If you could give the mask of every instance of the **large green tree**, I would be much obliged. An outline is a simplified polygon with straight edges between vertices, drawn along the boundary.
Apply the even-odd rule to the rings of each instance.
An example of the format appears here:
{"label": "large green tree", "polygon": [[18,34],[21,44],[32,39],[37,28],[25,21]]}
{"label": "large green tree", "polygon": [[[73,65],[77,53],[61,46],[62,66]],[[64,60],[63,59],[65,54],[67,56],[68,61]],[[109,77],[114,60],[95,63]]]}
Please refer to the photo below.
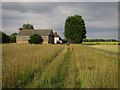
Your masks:
{"label": "large green tree", "polygon": [[28,23],[27,24],[23,24],[23,26],[19,28],[20,31],[26,29],[34,29],[33,25],[32,25]]}
{"label": "large green tree", "polygon": [[86,38],[86,29],[84,21],[82,17],[83,16],[75,15],[73,16],[68,16],[68,18],[66,18],[65,24],[65,28],[64,35],[67,40],[68,41],[72,43],[78,43],[76,44],[82,43],[83,39]]}

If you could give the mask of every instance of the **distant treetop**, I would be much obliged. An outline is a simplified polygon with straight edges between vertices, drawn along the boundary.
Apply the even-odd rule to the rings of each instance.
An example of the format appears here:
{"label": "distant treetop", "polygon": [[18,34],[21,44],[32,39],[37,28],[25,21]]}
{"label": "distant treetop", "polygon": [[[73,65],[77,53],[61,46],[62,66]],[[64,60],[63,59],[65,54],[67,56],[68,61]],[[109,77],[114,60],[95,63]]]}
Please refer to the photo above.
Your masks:
{"label": "distant treetop", "polygon": [[19,31],[26,29],[34,29],[33,25],[32,25],[28,23],[27,24],[23,24],[23,26],[19,28]]}

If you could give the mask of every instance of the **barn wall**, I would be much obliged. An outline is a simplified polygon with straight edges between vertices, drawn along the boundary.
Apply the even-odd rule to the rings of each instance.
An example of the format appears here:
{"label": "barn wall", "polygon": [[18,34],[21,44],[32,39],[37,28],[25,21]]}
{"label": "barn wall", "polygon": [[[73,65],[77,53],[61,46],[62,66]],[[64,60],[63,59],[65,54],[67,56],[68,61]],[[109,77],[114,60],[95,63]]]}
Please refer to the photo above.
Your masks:
{"label": "barn wall", "polygon": [[48,43],[52,43],[53,45],[54,41],[54,36],[51,36],[51,35],[47,38],[49,39]]}
{"label": "barn wall", "polygon": [[59,39],[59,37],[54,37],[54,43],[56,44]]}
{"label": "barn wall", "polygon": [[41,36],[43,40],[43,42],[48,42],[48,36]]}
{"label": "barn wall", "polygon": [[[29,36],[16,36],[16,42],[19,43],[28,43]],[[43,40],[43,43],[47,44],[49,40],[52,40],[52,38],[48,39],[48,36],[41,36]],[[51,44],[53,41],[50,41]]]}
{"label": "barn wall", "polygon": [[42,44],[48,44],[48,42],[42,42]]}
{"label": "barn wall", "polygon": [[28,43],[29,36],[16,36],[16,42],[19,43]]}
{"label": "barn wall", "polygon": [[28,43],[28,41],[17,41],[17,43]]}

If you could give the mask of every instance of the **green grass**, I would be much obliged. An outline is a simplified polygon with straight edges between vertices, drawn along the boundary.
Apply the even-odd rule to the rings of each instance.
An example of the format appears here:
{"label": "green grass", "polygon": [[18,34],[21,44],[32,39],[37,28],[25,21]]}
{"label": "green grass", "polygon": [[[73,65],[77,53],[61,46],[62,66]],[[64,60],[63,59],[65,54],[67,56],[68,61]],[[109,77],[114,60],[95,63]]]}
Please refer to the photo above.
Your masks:
{"label": "green grass", "polygon": [[[117,55],[109,55],[108,53],[99,51],[97,50],[95,50],[88,46],[73,45],[72,48],[73,46],[73,51],[74,55],[73,55],[75,59],[74,58],[74,63],[76,60],[76,67],[75,69],[77,73],[78,73],[76,78],[78,78],[77,82],[78,81],[81,82],[81,86],[84,88],[88,88],[86,87],[93,88],[100,88],[117,87],[117,83],[118,83],[117,79],[118,71],[117,72],[118,68]],[[115,84],[116,82],[116,86]]]}
{"label": "green grass", "polygon": [[116,46],[112,45],[104,46],[104,44],[103,47],[98,46],[101,48],[105,48],[105,51],[101,51],[97,49],[93,49],[93,47],[85,45],[74,45],[74,44],[69,46],[61,45],[46,45],[16,44],[3,44],[2,50],[3,48],[2,54],[3,68],[2,66],[3,72],[2,71],[3,76],[2,81],[3,82],[2,87],[5,88],[56,88],[117,88],[118,86],[118,58],[117,54],[109,54],[106,50],[109,50],[113,52],[115,51],[116,53]]}
{"label": "green grass", "polygon": [[114,54],[118,54],[119,53],[118,50],[119,52],[118,47],[120,46],[116,45],[94,45],[90,46],[92,47],[99,50],[109,53]]}
{"label": "green grass", "polygon": [[84,42],[81,44],[88,45],[118,45],[120,42]]}
{"label": "green grass", "polygon": [[3,84],[2,82],[3,87],[13,88],[24,87],[24,85],[25,85],[34,77],[35,73],[36,73],[42,70],[43,67],[44,69],[46,65],[52,61],[52,59],[56,57],[59,52],[63,49],[63,46],[57,46],[49,45],[51,46],[45,45],[38,45],[22,44],[11,44],[7,45],[9,44],[4,44],[2,49],[3,49],[2,53],[3,63],[3,79],[2,77],[3,82]]}

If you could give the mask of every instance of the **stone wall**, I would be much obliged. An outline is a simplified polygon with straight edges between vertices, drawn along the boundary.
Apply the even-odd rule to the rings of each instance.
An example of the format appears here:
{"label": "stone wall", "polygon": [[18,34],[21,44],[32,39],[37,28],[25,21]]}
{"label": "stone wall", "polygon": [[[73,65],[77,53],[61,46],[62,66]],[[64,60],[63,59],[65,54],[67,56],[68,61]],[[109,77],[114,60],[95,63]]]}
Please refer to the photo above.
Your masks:
{"label": "stone wall", "polygon": [[[28,43],[29,37],[30,36],[16,36],[16,43]],[[48,36],[41,36],[43,40],[43,43],[48,43]],[[53,40],[51,38],[50,38],[50,40]],[[51,41],[49,41],[51,42],[53,41]]]}
{"label": "stone wall", "polygon": [[48,42],[48,36],[41,36],[43,40],[43,42]]}
{"label": "stone wall", "polygon": [[16,42],[19,43],[28,43],[29,37],[30,36],[16,36]]}

